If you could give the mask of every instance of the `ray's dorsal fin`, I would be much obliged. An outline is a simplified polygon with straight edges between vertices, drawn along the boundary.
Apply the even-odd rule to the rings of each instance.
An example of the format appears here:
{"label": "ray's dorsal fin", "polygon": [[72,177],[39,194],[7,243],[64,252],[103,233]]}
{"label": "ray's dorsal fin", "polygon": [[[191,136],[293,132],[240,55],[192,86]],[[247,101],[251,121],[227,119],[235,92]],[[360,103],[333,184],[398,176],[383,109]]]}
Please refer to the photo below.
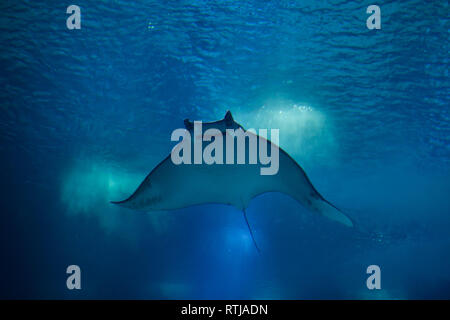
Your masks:
{"label": "ray's dorsal fin", "polygon": [[225,121],[227,126],[231,126],[233,124],[234,120],[230,111],[228,110],[225,115],[224,120]]}

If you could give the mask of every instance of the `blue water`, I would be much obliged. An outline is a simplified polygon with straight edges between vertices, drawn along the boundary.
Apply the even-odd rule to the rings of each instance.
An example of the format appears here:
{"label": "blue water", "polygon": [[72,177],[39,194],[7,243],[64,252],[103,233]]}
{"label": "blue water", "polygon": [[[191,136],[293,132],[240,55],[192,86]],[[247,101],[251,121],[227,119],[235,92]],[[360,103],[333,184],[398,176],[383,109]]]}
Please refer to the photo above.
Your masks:
{"label": "blue water", "polygon": [[[366,29],[366,9],[373,1],[99,1],[75,0],[81,9],[81,30],[67,30],[66,3],[59,1],[2,1],[0,5],[0,133],[1,225],[0,298],[248,299],[450,299],[450,157],[449,10],[448,1],[376,1],[381,9],[381,30]],[[286,195],[268,194],[255,198],[246,210],[262,255],[256,252],[240,210],[224,205],[204,205],[170,212],[138,213],[108,203],[128,196],[153,167],[171,151],[170,135],[187,118],[206,121],[220,120],[228,109],[245,128],[280,128],[280,145],[300,163],[319,192],[354,219],[359,227],[351,230],[308,211]],[[81,266],[81,290],[66,289],[66,267],[73,264]],[[381,267],[381,290],[366,289],[366,268],[373,264]]]}

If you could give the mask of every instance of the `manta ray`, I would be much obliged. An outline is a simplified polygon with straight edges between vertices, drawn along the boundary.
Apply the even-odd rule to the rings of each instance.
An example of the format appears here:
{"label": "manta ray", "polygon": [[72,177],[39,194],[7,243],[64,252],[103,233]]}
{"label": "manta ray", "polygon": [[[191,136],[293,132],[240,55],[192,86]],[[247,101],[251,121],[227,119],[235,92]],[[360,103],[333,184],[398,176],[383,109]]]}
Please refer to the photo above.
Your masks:
{"label": "manta ray", "polygon": [[[246,215],[246,209],[253,198],[259,195],[270,192],[279,192],[290,196],[313,213],[319,214],[344,225],[348,227],[354,227],[351,219],[322,196],[312,184],[302,167],[286,152],[278,146],[267,140],[268,144],[279,151],[279,169],[277,173],[272,175],[260,175],[260,164],[183,164],[174,164],[170,154],[151,171],[138,187],[134,193],[125,200],[111,203],[134,210],[149,211],[174,210],[196,205],[212,203],[232,205],[242,211],[256,249],[259,250]],[[225,134],[228,129],[244,129],[233,118],[229,110],[223,119],[213,122],[203,123],[203,129],[214,128]],[[184,123],[186,129],[190,134],[194,133],[194,123],[186,119]]]}

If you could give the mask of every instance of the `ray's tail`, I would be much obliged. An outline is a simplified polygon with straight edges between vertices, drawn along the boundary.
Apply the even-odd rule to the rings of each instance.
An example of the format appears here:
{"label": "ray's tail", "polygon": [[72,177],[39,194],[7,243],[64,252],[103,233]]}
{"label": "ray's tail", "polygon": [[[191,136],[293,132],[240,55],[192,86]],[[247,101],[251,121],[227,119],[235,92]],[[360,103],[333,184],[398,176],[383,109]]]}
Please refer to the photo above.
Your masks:
{"label": "ray's tail", "polygon": [[252,230],[248,221],[246,213],[246,209],[244,207],[243,212],[244,218],[248,227],[250,234],[256,249],[257,250],[259,254],[261,254],[260,250],[257,244],[253,234]]}

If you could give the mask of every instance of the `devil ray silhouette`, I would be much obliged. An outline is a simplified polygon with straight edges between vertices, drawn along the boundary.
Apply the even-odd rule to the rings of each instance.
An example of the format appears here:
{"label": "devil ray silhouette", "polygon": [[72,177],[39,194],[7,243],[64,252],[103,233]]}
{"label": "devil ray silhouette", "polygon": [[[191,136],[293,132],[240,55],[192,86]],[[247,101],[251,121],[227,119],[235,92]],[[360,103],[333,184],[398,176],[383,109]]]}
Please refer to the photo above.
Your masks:
{"label": "devil ray silhouette", "polygon": [[[245,210],[251,199],[261,194],[269,192],[279,192],[289,195],[312,212],[316,213],[338,222],[348,227],[354,227],[351,219],[324,198],[315,188],[300,165],[283,150],[268,140],[268,143],[279,151],[279,171],[273,175],[260,175],[260,165],[254,164],[186,164],[174,164],[169,155],[153,169],[130,197],[122,201],[112,203],[134,210],[147,211],[173,210],[206,203],[216,203],[232,205],[243,211],[245,219],[256,248],[259,251],[247,218]],[[244,129],[233,118],[229,110],[223,119],[215,122],[203,123],[205,129],[214,128],[225,134],[227,129]],[[194,123],[186,119],[184,123],[187,131],[193,134],[194,130]],[[248,148],[245,155],[248,155]]]}

